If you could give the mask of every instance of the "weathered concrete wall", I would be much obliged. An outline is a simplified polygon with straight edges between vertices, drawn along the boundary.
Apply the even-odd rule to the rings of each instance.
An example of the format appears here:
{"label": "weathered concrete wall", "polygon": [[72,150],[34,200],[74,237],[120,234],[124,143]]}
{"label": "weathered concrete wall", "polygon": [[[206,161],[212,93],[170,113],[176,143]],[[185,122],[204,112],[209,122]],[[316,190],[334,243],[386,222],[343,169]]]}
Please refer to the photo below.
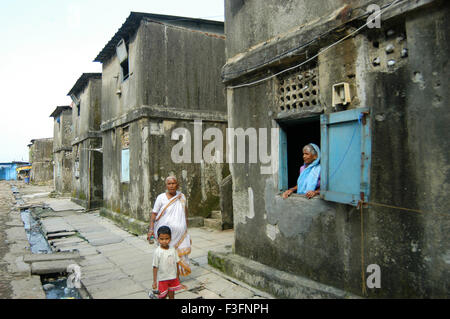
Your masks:
{"label": "weathered concrete wall", "polygon": [[73,141],[79,140],[86,136],[89,132],[100,130],[101,120],[101,84],[102,80],[97,78],[90,78],[87,84],[82,91],[75,95],[80,101],[81,108],[79,116],[78,113],[77,106],[74,106],[72,117],[74,131],[73,136]]}
{"label": "weathered concrete wall", "polygon": [[55,189],[58,193],[66,195],[70,195],[72,188],[72,152],[62,150],[54,153],[54,183]]}
{"label": "weathered concrete wall", "polygon": [[[128,47],[128,54],[130,75],[124,82],[121,76],[121,68],[118,59],[115,55],[109,60],[104,62],[102,66],[102,89],[101,94],[102,98],[101,103],[101,122],[103,123],[113,119],[115,119],[126,113],[133,108],[138,107],[137,101],[139,92],[136,89],[138,73],[141,72],[138,66],[137,68],[139,53],[136,48],[137,44],[136,35],[130,39]],[[118,90],[122,93],[117,94]]]}
{"label": "weathered concrete wall", "polygon": [[70,194],[72,187],[72,151],[71,142],[73,137],[72,128],[72,109],[62,111],[59,115],[59,123],[55,117],[54,122],[53,153],[54,153],[54,172],[53,174],[55,190],[59,193],[64,194]]}
{"label": "weathered concrete wall", "polygon": [[96,208],[101,206],[103,201],[103,164],[102,141],[100,129],[101,121],[101,98],[102,80],[93,76],[88,79],[85,87],[77,94],[81,107],[79,116],[76,110],[73,113],[73,118],[75,134],[72,142],[73,150],[73,161],[74,165],[71,173],[73,186],[72,193],[72,200],[77,203],[88,209]]}
{"label": "weathered concrete wall", "polygon": [[[129,123],[130,151],[130,183],[120,182],[122,142],[121,140],[122,128],[118,128],[104,132],[103,145],[104,162],[103,167],[103,178],[105,207],[113,211],[126,214],[136,219],[147,221],[157,195],[165,190],[165,178],[174,173],[178,178],[181,191],[187,195],[190,215],[207,217],[212,210],[219,209],[219,182],[227,175],[226,164],[192,164],[188,163],[174,164],[171,158],[171,150],[179,141],[171,141],[171,133],[174,128],[185,127],[193,137],[194,135],[192,122],[180,120],[159,122],[146,118]],[[204,123],[204,130],[210,127],[218,127],[225,134],[225,124]]]}
{"label": "weathered concrete wall", "polygon": [[233,195],[232,180],[232,176],[228,174],[228,176],[224,178],[220,184],[220,209],[222,216],[222,229],[232,229],[234,224],[233,219]]}
{"label": "weathered concrete wall", "polygon": [[46,138],[44,139],[34,139],[30,148],[30,161],[32,165],[31,174],[31,181],[34,183],[46,183],[53,182],[53,138]]}
{"label": "weathered concrete wall", "polygon": [[182,109],[217,111],[226,111],[226,104],[221,77],[221,68],[224,63],[225,40],[223,36],[205,33],[177,27],[143,21],[138,33],[137,46],[140,53],[136,66],[140,70],[137,74],[138,105],[157,105]]}
{"label": "weathered concrete wall", "polygon": [[[219,183],[228,173],[227,164],[174,163],[171,158],[172,147],[180,142],[171,140],[172,131],[177,128],[185,127],[194,138],[194,119],[203,120],[203,131],[210,127],[219,128],[225,137],[226,119],[226,107],[223,86],[220,81],[220,69],[225,62],[224,55],[224,39],[212,34],[151,22],[144,20],[135,35],[131,36],[128,45],[128,54],[130,74],[126,80],[122,81],[119,63],[116,56],[103,63],[102,100],[103,168],[104,204],[107,209],[148,223],[150,213],[157,195],[165,191],[165,178],[172,173],[178,177],[181,189],[188,198],[189,215],[194,216],[208,216],[212,210],[219,209]],[[130,159],[130,182],[120,182],[121,170],[122,138],[124,129],[128,131]],[[115,94],[119,89],[121,94]]]}
{"label": "weathered concrete wall", "polygon": [[[437,0],[431,5],[415,9],[406,7],[405,13],[383,22],[382,29],[368,31],[343,42],[320,56],[317,62],[309,65],[318,75],[318,105],[312,113],[308,108],[280,112],[280,77],[249,87],[227,90],[229,127],[256,128],[277,127],[281,121],[317,114],[339,111],[331,106],[331,85],[344,81],[350,84],[352,100],[348,108],[370,107],[372,133],[371,201],[447,215],[430,215],[372,206],[364,210],[364,266],[377,263],[381,269],[381,289],[368,289],[368,297],[448,297],[449,275],[449,254],[447,200],[449,168],[447,123],[450,118],[444,106],[448,104],[448,92],[442,88],[448,87],[448,31],[448,22],[444,19],[449,12],[449,5]],[[278,174],[261,175],[260,164],[234,164],[229,167],[233,178],[233,197],[236,253],[270,266],[361,295],[361,223],[359,210],[351,206],[329,202],[316,198],[309,200],[296,194],[284,200],[280,197],[278,187]],[[259,1],[226,1],[227,38],[228,66],[224,66],[224,73],[228,72],[236,61],[249,65],[256,61],[254,54],[233,56],[290,27],[308,20],[308,15],[325,16],[334,8],[321,1],[311,4],[305,14],[294,12],[304,7],[305,1],[295,1],[298,5],[289,12],[285,10],[293,1],[263,3],[275,14],[265,14]],[[297,51],[297,61],[291,56],[274,67],[273,72],[302,61]],[[273,45],[261,50],[261,56],[271,57]],[[248,72],[243,71],[231,84],[239,84]],[[388,44],[394,44],[394,53],[388,53],[384,50]],[[379,66],[371,63],[377,57],[381,57]],[[268,74],[268,68],[260,68],[260,74]],[[280,24],[280,31],[268,27]],[[408,50],[407,56],[401,57],[404,47]],[[296,45],[302,44],[300,31]],[[388,65],[388,60],[396,60],[393,66]],[[243,41],[250,38],[250,45],[246,46]],[[279,17],[278,12],[283,12],[284,20]],[[392,35],[387,35],[389,30],[395,31]],[[311,49],[309,57],[316,52]],[[239,35],[236,30],[244,30]]]}
{"label": "weathered concrete wall", "polygon": [[389,0],[376,1],[368,0],[337,0],[333,1],[323,0],[310,1],[298,0],[268,0],[264,1],[250,0],[227,0],[225,3],[225,19],[234,23],[225,23],[225,31],[227,38],[226,50],[228,59],[233,57],[252,48],[263,45],[266,41],[275,39],[300,29],[306,26],[328,18],[330,15],[342,13],[336,21],[336,25],[341,24],[348,12],[346,8],[351,8],[353,15],[359,15],[364,14],[369,4],[377,4],[381,6],[393,2]]}
{"label": "weathered concrete wall", "polygon": [[55,117],[54,122],[54,126],[53,147],[53,152],[57,152],[61,150],[61,149],[70,148],[73,136],[72,127],[72,110],[63,110],[59,115],[59,123]]}
{"label": "weathered concrete wall", "polygon": [[[448,111],[449,98],[448,85],[449,66],[448,62],[449,42],[449,3],[445,5],[437,5],[426,10],[418,10],[406,16],[404,25],[406,30],[408,53],[408,63],[393,72],[371,72],[368,82],[373,93],[368,96],[368,104],[373,106],[373,147],[377,155],[372,162],[372,175],[373,201],[390,203],[396,206],[419,209],[425,213],[404,213],[397,210],[373,208],[370,212],[368,223],[372,225],[366,237],[373,239],[367,248],[369,256],[373,256],[373,260],[383,258],[385,279],[399,295],[414,296],[448,297],[449,290],[449,260],[450,245],[448,234],[450,223],[448,216],[448,200],[450,167],[448,129],[450,117]],[[442,214],[437,215],[428,212]]]}
{"label": "weathered concrete wall", "polygon": [[[226,105],[224,91],[224,87],[220,80],[220,69],[224,62],[224,38],[219,36],[161,24],[143,21],[137,32],[130,40],[128,48],[130,77],[123,82],[120,75],[120,66],[115,56],[103,64],[102,105],[109,105],[102,108],[102,123],[122,116],[133,109],[137,109],[144,105],[154,105],[182,109],[215,111],[226,112]],[[120,89],[121,95],[115,94]]]}

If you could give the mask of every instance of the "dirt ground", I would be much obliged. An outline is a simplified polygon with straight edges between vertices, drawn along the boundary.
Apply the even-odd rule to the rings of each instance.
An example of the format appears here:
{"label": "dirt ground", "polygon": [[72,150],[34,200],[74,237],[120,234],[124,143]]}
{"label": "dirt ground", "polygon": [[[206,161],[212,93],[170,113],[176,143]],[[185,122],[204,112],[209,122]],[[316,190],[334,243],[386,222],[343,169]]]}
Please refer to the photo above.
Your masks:
{"label": "dirt ground", "polygon": [[39,193],[52,192],[52,186],[44,186],[26,185],[21,181],[0,181],[0,299],[9,299],[14,298],[14,294],[12,282],[21,279],[14,276],[8,269],[8,263],[5,257],[10,251],[10,247],[15,243],[8,242],[7,230],[13,227],[17,227],[16,222],[12,222],[11,214],[16,214],[16,211],[12,212],[15,208],[15,199],[13,195],[11,187],[16,186],[21,194],[22,195]]}
{"label": "dirt ground", "polygon": [[6,181],[0,181],[0,299],[8,299],[12,297],[12,288],[10,283],[13,279],[11,275],[7,269],[7,262],[4,261],[4,257],[9,251],[9,246],[6,237],[6,229],[8,228],[7,224],[9,221],[9,213],[14,205],[14,198],[12,194],[10,183]]}

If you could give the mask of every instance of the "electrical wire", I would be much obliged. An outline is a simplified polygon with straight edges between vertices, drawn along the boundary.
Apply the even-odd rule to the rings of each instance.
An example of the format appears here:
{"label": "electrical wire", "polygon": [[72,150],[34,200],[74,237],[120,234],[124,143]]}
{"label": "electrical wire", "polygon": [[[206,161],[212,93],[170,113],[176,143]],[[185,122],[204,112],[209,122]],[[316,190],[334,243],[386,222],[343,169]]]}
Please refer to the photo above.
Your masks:
{"label": "electrical wire", "polygon": [[[251,86],[264,82],[282,74],[297,68],[311,61],[338,44],[354,35],[364,28],[368,25],[369,21],[368,21],[357,29],[327,47],[310,58],[294,66],[288,68],[279,72],[262,79],[255,81],[234,86],[227,86],[227,89],[233,89]],[[401,0],[395,0],[388,6],[380,11],[371,21],[377,19],[382,14],[390,8]]]}
{"label": "electrical wire", "polygon": [[[278,60],[287,55],[293,52],[301,49],[308,46],[316,41],[321,38],[334,31],[332,30],[328,30],[319,35],[307,42],[286,51],[268,60],[252,66],[247,68],[234,71],[231,71],[223,74],[223,76],[226,76],[236,74],[243,72],[248,72],[256,69],[266,64],[270,64],[274,61]],[[370,13],[366,13],[355,18],[355,20],[359,20]],[[336,27],[336,29],[340,29],[343,25],[339,25],[341,26]],[[358,9],[354,9],[356,10],[360,9],[359,7]]]}

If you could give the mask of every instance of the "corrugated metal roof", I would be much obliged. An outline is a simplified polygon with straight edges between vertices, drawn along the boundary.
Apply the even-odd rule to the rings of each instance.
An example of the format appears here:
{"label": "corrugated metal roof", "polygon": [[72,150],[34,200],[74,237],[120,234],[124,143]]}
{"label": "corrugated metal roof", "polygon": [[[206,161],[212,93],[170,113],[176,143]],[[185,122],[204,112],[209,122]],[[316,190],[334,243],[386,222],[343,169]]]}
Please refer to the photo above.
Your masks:
{"label": "corrugated metal roof", "polygon": [[88,83],[89,79],[95,79],[99,78],[101,79],[102,74],[100,73],[83,73],[76,82],[74,86],[72,88],[67,95],[69,96],[72,94],[78,95],[85,87]]}
{"label": "corrugated metal roof", "polygon": [[50,116],[51,117],[55,118],[56,117],[62,112],[69,109],[71,110],[72,108],[69,106],[57,106]]}
{"label": "corrugated metal roof", "polygon": [[150,21],[153,21],[170,25],[179,26],[190,29],[222,35],[224,34],[224,23],[220,21],[207,20],[184,17],[136,12],[131,12],[127,19],[116,33],[97,56],[93,61],[102,63],[108,60],[115,52],[117,43],[123,38],[127,40],[134,34],[140,25],[141,22],[144,18]]}

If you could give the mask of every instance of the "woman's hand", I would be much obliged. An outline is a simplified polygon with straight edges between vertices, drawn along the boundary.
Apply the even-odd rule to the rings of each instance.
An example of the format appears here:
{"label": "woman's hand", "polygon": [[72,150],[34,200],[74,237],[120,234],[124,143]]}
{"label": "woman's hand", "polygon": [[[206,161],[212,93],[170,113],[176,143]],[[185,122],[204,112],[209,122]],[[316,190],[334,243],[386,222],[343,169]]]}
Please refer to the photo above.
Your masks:
{"label": "woman's hand", "polygon": [[288,198],[293,192],[293,190],[290,189],[286,190],[284,193],[283,191],[282,198],[284,199]]}
{"label": "woman's hand", "polygon": [[308,199],[310,199],[319,194],[319,191],[309,191],[305,194]]}
{"label": "woman's hand", "polygon": [[147,235],[147,239],[150,243],[150,239],[153,235],[154,237],[154,231],[153,230],[149,230],[148,234]]}

